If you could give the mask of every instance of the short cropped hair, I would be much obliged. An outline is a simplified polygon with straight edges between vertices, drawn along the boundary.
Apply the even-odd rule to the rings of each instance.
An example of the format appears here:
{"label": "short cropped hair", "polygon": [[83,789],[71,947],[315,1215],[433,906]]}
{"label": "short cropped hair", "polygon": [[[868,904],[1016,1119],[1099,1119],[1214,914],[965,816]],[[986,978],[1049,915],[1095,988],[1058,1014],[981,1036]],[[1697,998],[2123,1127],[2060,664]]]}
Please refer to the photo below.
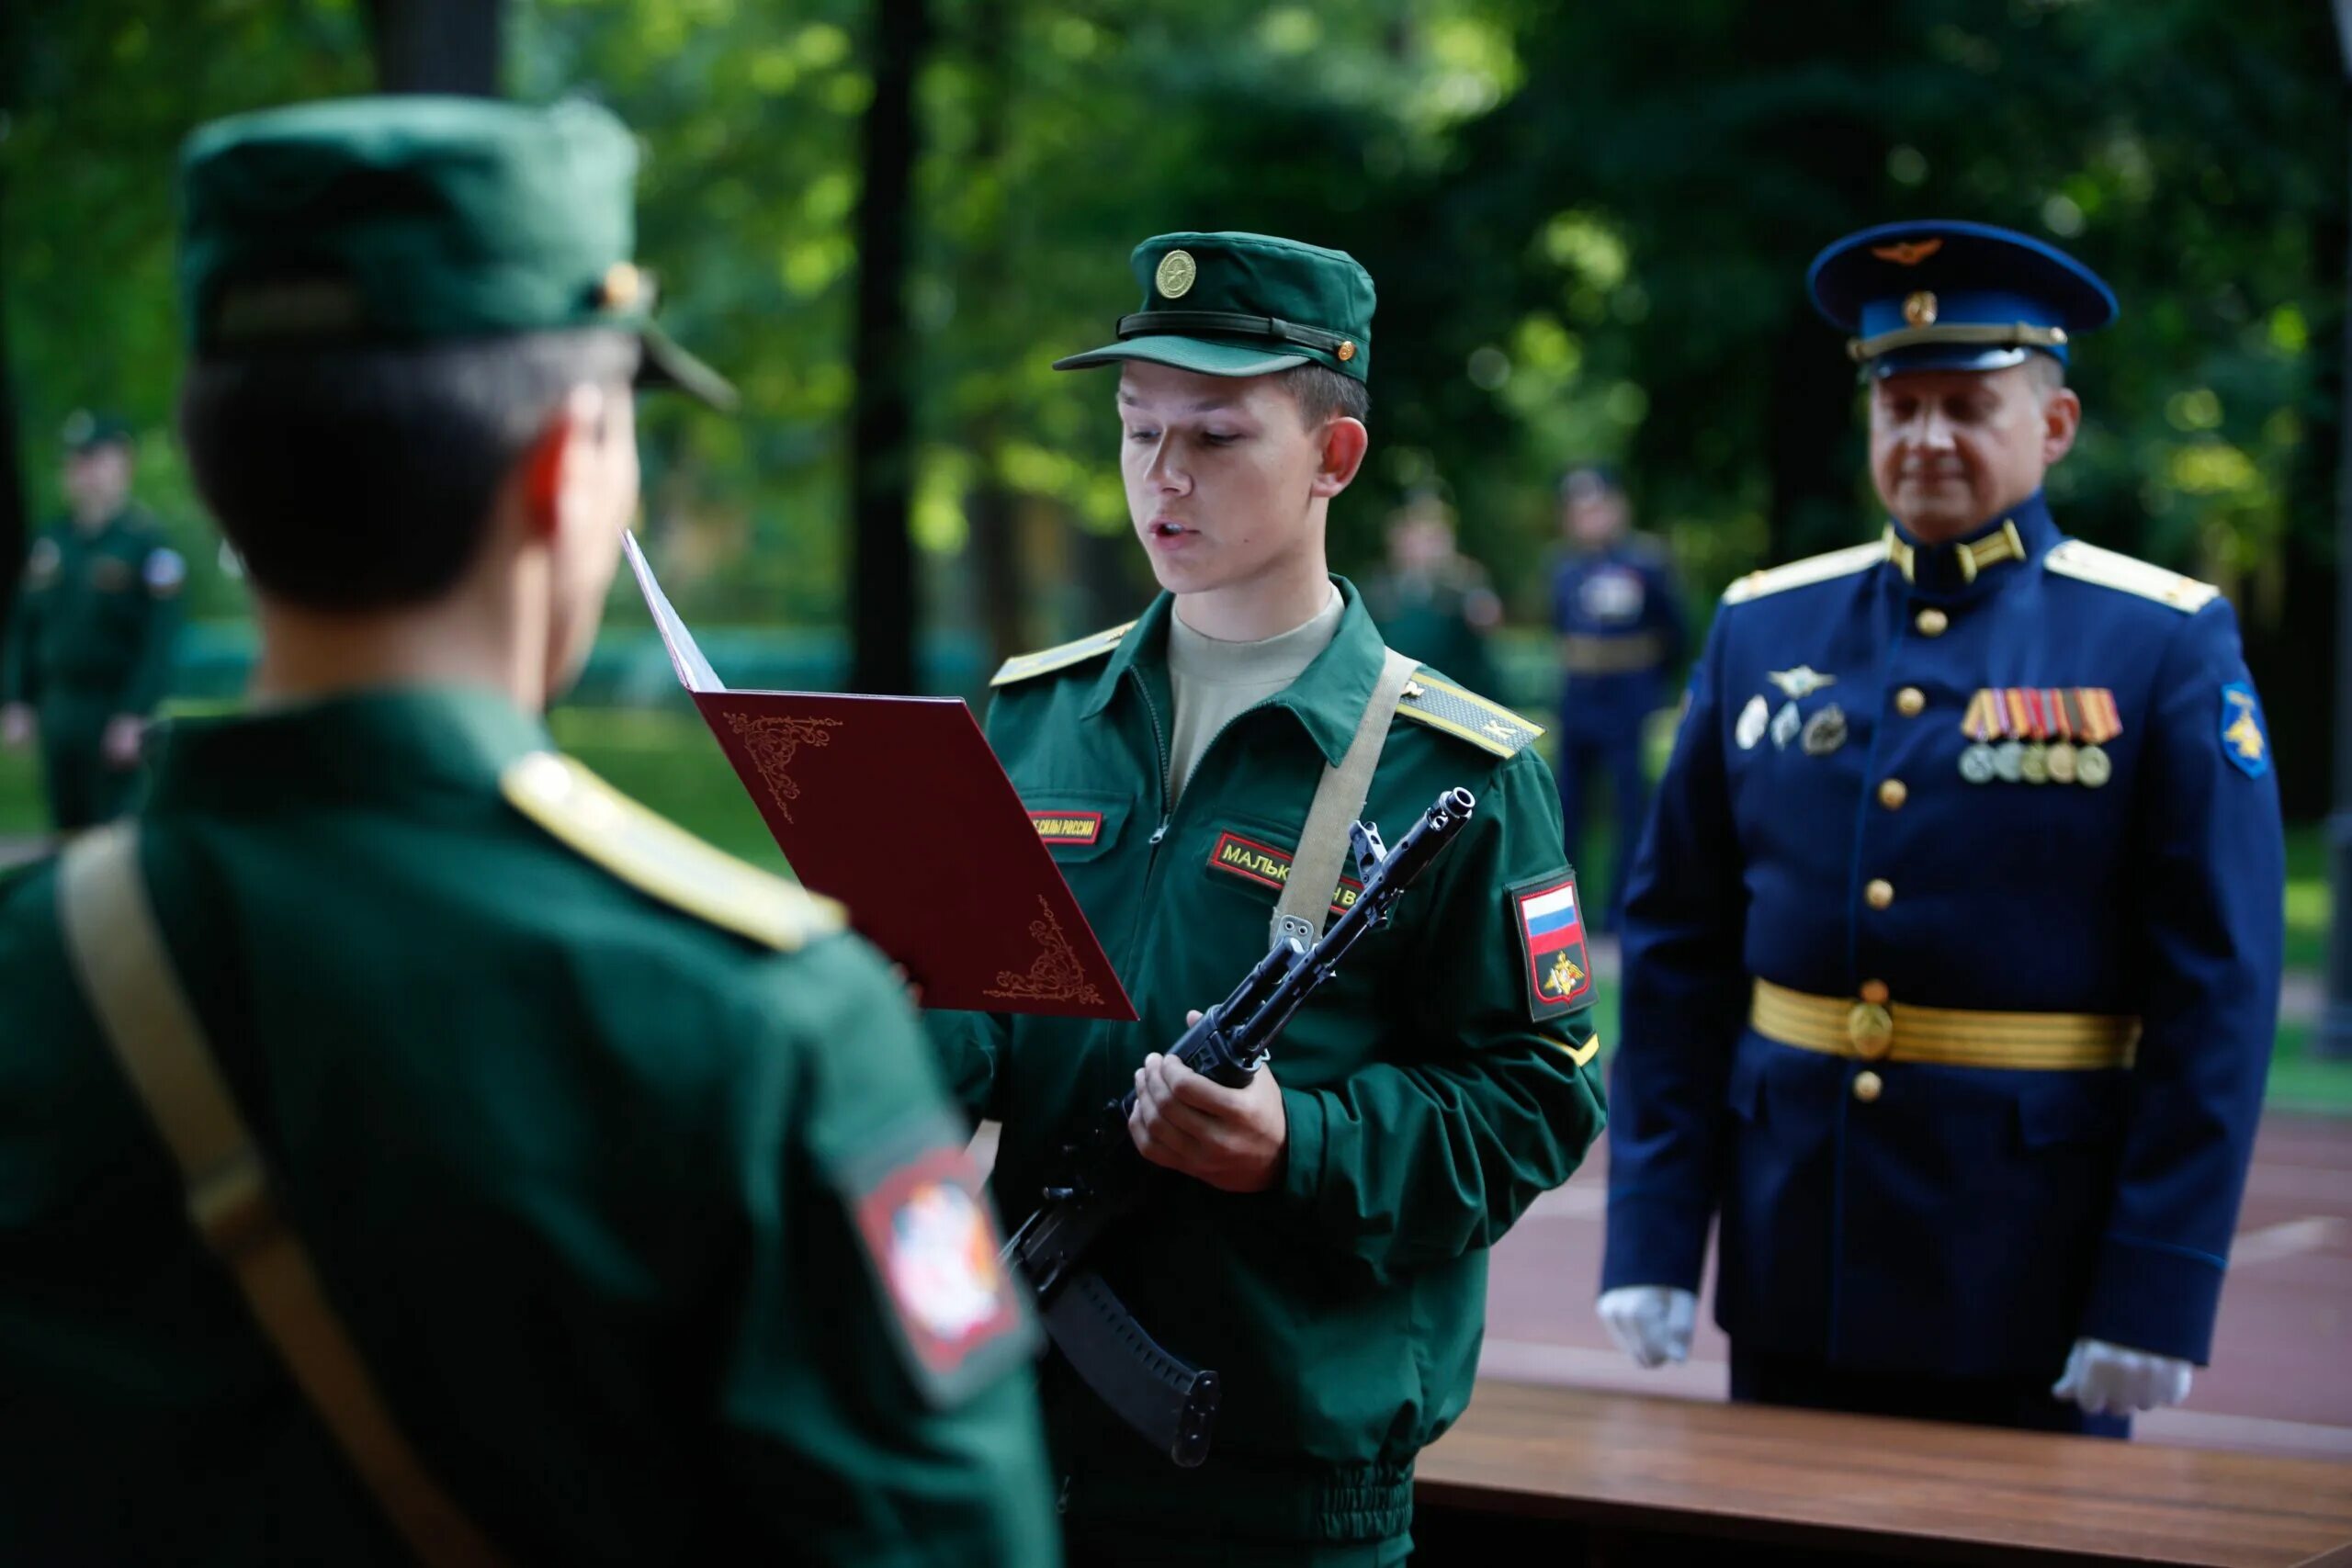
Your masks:
{"label": "short cropped hair", "polygon": [[1280,373],[1278,378],[1290,389],[1299,407],[1304,423],[1312,430],[1336,418],[1344,417],[1365,423],[1369,415],[1370,399],[1366,383],[1312,361]]}
{"label": "short cropped hair", "polygon": [[178,421],[198,489],[258,588],[293,604],[330,613],[377,611],[428,604],[454,587],[480,553],[498,490],[543,432],[567,392],[582,382],[626,388],[634,375],[640,345],[631,333],[596,328],[418,345],[258,354],[198,360],[182,388]]}

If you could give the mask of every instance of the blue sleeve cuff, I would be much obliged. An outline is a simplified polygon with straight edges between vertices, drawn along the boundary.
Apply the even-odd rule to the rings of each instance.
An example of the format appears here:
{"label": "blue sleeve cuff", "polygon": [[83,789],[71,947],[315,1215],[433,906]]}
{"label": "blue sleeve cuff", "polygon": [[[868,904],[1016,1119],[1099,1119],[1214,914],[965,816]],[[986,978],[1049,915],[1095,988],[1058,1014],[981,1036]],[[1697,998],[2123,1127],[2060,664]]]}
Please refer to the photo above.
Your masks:
{"label": "blue sleeve cuff", "polygon": [[1702,1275],[1711,1213],[1707,1205],[1689,1203],[1659,1190],[1611,1191],[1608,1207],[1601,1291],[1634,1285],[1657,1285],[1697,1292]]}
{"label": "blue sleeve cuff", "polygon": [[2104,1238],[2092,1292],[2080,1325],[2081,1336],[2207,1365],[2225,1269],[2222,1259],[2194,1249],[2151,1239],[2110,1234]]}

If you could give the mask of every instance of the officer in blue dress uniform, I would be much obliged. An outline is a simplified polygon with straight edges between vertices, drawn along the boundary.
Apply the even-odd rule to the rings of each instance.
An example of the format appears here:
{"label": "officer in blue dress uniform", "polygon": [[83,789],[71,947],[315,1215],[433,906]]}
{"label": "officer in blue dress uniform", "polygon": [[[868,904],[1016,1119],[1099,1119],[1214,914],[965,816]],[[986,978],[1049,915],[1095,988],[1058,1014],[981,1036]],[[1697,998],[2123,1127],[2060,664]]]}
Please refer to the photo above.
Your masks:
{"label": "officer in blue dress uniform", "polygon": [[1893,518],[1873,542],[1748,576],[1731,586],[1690,682],[1690,703],[1634,872],[1626,922],[1623,1049],[1615,1064],[1603,1321],[1637,1362],[1685,1355],[1710,1217],[1720,1216],[1719,1321],[1731,1337],[1734,1398],[2123,1436],[2132,1412],[2178,1402],[2208,1350],[2273,1041],[2281,964],[2283,849],[2267,738],[2230,604],[2210,585],[2065,537],[2044,502],[2042,476],[2071,446],[2082,412],[2064,376],[2071,340],[2113,318],[2113,294],[2075,259],[2025,236],[1971,223],[1923,221],[1872,229],[1832,244],[1812,266],[1811,294],[1866,369],[1873,478]]}
{"label": "officer in blue dress uniform", "polygon": [[1648,798],[1643,740],[1646,719],[1667,701],[1666,679],[1686,653],[1687,624],[1667,553],[1655,539],[1629,531],[1629,504],[1620,478],[1607,466],[1593,464],[1572,468],[1561,481],[1562,525],[1570,548],[1554,576],[1553,614],[1563,669],[1557,776],[1570,863],[1581,864],[1582,834],[1595,774],[1607,776],[1615,820],[1616,860],[1608,893],[1593,924],[1600,930],[1614,929]]}

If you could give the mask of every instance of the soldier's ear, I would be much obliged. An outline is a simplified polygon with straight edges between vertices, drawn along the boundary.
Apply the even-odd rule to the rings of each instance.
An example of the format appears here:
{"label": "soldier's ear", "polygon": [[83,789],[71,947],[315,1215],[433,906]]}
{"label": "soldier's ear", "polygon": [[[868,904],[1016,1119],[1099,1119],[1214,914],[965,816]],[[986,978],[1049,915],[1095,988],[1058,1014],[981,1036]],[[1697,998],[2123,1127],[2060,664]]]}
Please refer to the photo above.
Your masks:
{"label": "soldier's ear", "polygon": [[1328,499],[1343,491],[1358,473],[1368,448],[1368,433],[1363,422],[1342,415],[1330,421],[1322,430],[1318,467],[1311,494]]}
{"label": "soldier's ear", "polygon": [[2079,397],[2072,389],[2062,386],[2050,391],[2044,400],[2041,412],[2043,460],[2045,467],[2054,465],[2070,451],[2078,433],[2082,415],[2082,406]]}
{"label": "soldier's ear", "polygon": [[588,462],[597,441],[605,395],[602,389],[586,382],[573,387],[553,412],[522,461],[522,493],[526,525],[535,540],[552,540],[560,528],[566,484],[576,478],[573,466]]}

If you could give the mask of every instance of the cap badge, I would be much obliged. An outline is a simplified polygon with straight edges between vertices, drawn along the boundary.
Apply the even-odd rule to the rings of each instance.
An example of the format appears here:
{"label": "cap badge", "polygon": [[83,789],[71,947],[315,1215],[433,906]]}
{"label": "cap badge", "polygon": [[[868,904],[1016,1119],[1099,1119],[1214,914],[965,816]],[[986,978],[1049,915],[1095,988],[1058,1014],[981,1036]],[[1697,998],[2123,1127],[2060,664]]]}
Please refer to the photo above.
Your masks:
{"label": "cap badge", "polygon": [[597,300],[606,310],[626,310],[635,304],[643,290],[643,279],[639,269],[627,261],[615,262],[606,271],[598,285]]}
{"label": "cap badge", "polygon": [[1356,356],[1357,349],[1352,340],[1343,340],[1335,349],[1335,355],[1342,364],[1350,362]]}
{"label": "cap badge", "polygon": [[1916,266],[1939,251],[1944,243],[1940,237],[1922,241],[1899,243],[1872,248],[1871,255],[1902,266]]}
{"label": "cap badge", "polygon": [[1196,278],[1198,270],[1196,261],[1188,251],[1178,249],[1168,253],[1159,263],[1155,274],[1155,286],[1162,297],[1170,300],[1182,298],[1190,291]]}
{"label": "cap badge", "polygon": [[1939,310],[1937,297],[1930,291],[1922,290],[1912,293],[1905,298],[1903,307],[1904,317],[1907,324],[1915,328],[1929,326],[1937,321]]}

